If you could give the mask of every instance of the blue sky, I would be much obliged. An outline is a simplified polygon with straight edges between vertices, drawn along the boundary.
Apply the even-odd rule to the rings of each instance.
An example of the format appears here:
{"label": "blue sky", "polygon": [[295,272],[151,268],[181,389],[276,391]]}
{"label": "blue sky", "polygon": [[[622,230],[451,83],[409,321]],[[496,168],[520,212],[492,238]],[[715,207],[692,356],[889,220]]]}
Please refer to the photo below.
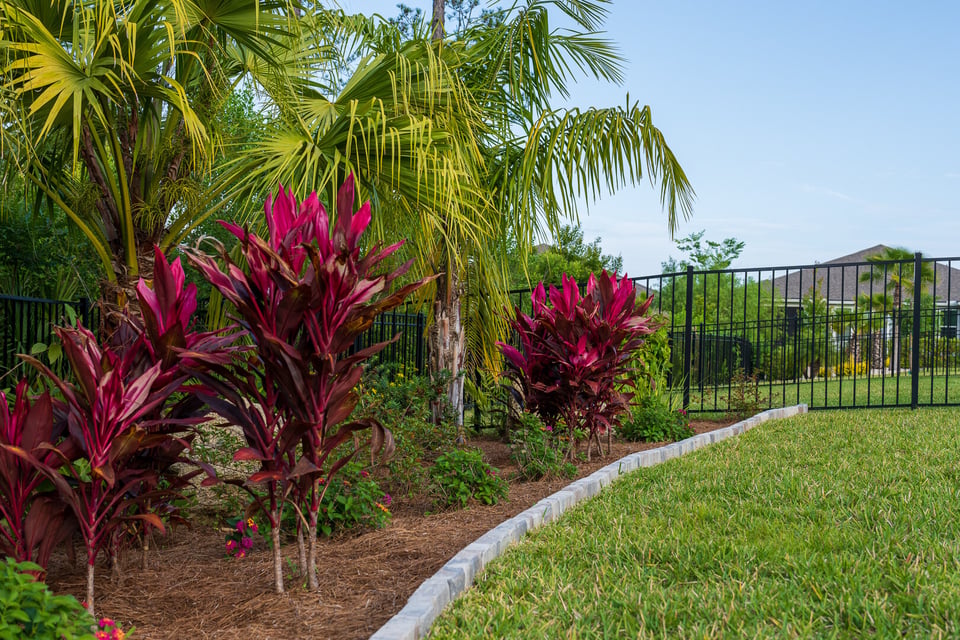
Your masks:
{"label": "blue sky", "polygon": [[[736,266],[769,266],[820,262],[880,243],[923,251],[928,257],[960,256],[960,54],[960,2],[823,1],[686,1],[657,2],[614,0],[605,32],[628,61],[623,85],[578,82],[568,104],[578,107],[624,105],[626,95],[652,107],[653,118],[685,169],[697,193],[693,217],[681,225],[678,237],[705,228],[707,238],[737,237],[747,245]],[[646,184],[602,198],[580,221],[588,240],[600,235],[605,252],[622,254],[626,273],[635,276],[657,273],[668,255],[680,256],[669,239],[656,192]],[[396,0],[340,0],[345,11],[395,15]],[[408,4],[430,11],[431,2],[411,0]]]}

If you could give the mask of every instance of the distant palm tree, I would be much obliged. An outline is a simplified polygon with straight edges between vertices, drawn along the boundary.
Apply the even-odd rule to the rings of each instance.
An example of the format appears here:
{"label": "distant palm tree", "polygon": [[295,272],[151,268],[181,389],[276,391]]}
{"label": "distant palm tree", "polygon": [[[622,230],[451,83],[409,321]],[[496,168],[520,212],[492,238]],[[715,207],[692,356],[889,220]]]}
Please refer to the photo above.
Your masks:
{"label": "distant palm tree", "polygon": [[[882,283],[888,295],[876,294],[868,302],[874,310],[890,314],[893,328],[892,335],[892,349],[890,365],[891,375],[899,370],[900,348],[900,329],[905,293],[912,299],[917,281],[914,252],[902,247],[893,248],[887,247],[880,253],[867,257],[867,261],[871,263],[871,269],[859,277],[862,282],[877,282]],[[936,277],[931,263],[921,262],[919,281],[920,287],[933,282]]]}

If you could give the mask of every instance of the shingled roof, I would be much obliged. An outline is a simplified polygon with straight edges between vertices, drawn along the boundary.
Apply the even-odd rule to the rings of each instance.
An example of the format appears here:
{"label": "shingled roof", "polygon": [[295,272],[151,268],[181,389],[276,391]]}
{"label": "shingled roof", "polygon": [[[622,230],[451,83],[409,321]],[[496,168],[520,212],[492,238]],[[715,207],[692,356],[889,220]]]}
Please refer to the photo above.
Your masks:
{"label": "shingled roof", "polygon": [[[773,279],[773,286],[779,295],[788,300],[799,300],[810,292],[816,279],[820,295],[832,302],[852,303],[861,295],[869,295],[883,292],[884,286],[878,281],[860,281],[863,274],[869,273],[871,266],[867,259],[883,252],[890,247],[881,244],[815,265],[787,269],[785,274]],[[954,263],[936,262],[935,267],[935,282],[924,286],[926,293],[935,293],[936,301],[960,301],[960,269],[954,267]],[[891,264],[890,271],[895,274],[897,266]]]}

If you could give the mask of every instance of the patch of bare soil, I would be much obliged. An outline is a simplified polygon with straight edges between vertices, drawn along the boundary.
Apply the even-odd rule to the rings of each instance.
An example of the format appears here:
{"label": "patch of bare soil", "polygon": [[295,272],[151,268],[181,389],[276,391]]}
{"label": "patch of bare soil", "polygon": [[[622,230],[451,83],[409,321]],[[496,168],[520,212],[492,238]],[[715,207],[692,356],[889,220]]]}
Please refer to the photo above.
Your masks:
{"label": "patch of bare soil", "polygon": [[[495,506],[473,505],[466,509],[426,515],[433,506],[429,496],[410,499],[395,497],[392,522],[385,528],[322,542],[318,555],[319,594],[307,591],[295,572],[296,544],[287,545],[283,551],[288,566],[285,595],[273,594],[272,558],[264,539],[257,539],[253,553],[241,560],[224,556],[224,533],[211,524],[180,527],[161,540],[159,549],[149,551],[145,568],[141,568],[138,553],[129,553],[121,576],[111,576],[110,568],[98,566],[97,613],[136,626],[135,638],[145,640],[178,639],[259,640],[309,638],[363,639],[367,638],[400,609],[420,583],[438,570],[446,561],[485,532],[571,482],[557,479],[532,482],[511,482],[508,499]],[[54,591],[82,597],[85,592],[85,571],[80,560],[75,565],[62,556],[52,558],[47,581]],[[482,449],[486,460],[509,478],[516,474],[506,445],[499,441],[483,439],[470,442]],[[614,442],[611,454],[598,461],[578,463],[578,479],[630,453],[660,446],[649,443]],[[697,434],[727,426],[730,422],[691,422]]]}

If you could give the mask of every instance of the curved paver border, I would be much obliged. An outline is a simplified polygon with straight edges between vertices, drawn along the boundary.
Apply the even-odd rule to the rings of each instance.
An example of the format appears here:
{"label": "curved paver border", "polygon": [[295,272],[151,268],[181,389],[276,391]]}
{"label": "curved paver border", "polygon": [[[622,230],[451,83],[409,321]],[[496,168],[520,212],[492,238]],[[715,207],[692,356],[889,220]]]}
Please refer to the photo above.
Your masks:
{"label": "curved paver border", "polygon": [[621,476],[642,467],[648,467],[681,456],[708,445],[740,434],[768,420],[791,417],[808,411],[806,404],[769,410],[727,427],[654,449],[633,453],[571,484],[490,530],[451,558],[440,570],[421,584],[408,600],[404,608],[371,636],[370,640],[417,640],[426,636],[432,623],[447,605],[474,582],[475,576],[490,562],[528,533],[558,519],[562,513],[576,504],[592,497]]}

